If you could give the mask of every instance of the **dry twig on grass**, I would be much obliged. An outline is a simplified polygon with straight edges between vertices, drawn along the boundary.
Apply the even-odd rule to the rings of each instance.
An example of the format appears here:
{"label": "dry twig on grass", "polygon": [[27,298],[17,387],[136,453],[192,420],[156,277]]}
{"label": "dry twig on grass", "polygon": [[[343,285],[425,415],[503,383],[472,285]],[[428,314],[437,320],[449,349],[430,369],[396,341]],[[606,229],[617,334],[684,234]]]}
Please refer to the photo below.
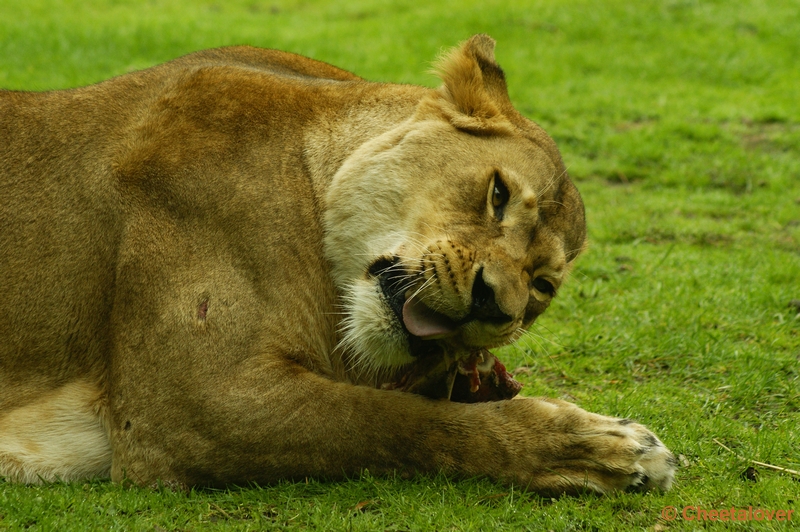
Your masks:
{"label": "dry twig on grass", "polygon": [[800,471],[790,469],[781,467],[747,458],[737,453],[722,443],[718,439],[714,438],[712,440],[718,445],[736,456],[741,459],[756,465],[777,471],[784,472],[796,476],[800,476]]}

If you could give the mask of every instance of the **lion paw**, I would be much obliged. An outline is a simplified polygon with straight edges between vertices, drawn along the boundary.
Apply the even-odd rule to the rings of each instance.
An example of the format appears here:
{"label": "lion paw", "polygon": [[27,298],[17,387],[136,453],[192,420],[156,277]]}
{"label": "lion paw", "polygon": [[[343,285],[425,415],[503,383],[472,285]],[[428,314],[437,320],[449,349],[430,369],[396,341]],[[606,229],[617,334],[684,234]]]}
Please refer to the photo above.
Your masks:
{"label": "lion paw", "polygon": [[590,479],[594,476],[597,481],[588,487],[600,492],[617,490],[636,491],[645,491],[655,489],[666,491],[671,487],[677,465],[675,457],[653,433],[643,426],[628,419],[620,419],[597,416],[600,420],[600,427],[590,433],[587,447],[592,450],[590,460],[596,463],[595,476],[588,473],[585,478]]}
{"label": "lion paw", "polygon": [[511,400],[509,406],[517,404],[529,414],[536,413],[539,419],[531,425],[527,447],[534,461],[529,474],[521,473],[522,479],[529,489],[546,493],[571,493],[589,491],[604,493],[615,491],[628,491],[667,490],[671,487],[677,465],[675,457],[653,433],[643,426],[628,419],[621,419],[590,413],[572,404],[553,399]]}

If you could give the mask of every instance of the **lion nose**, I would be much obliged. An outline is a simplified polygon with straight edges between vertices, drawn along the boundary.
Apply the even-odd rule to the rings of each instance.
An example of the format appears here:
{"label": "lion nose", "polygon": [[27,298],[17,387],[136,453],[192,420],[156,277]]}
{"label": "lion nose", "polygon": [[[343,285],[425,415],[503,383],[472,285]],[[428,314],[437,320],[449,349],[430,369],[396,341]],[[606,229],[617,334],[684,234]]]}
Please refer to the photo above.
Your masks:
{"label": "lion nose", "polygon": [[472,307],[468,318],[499,324],[511,321],[512,317],[503,312],[499,307],[495,299],[495,292],[492,287],[486,284],[483,275],[483,267],[477,272],[472,289]]}

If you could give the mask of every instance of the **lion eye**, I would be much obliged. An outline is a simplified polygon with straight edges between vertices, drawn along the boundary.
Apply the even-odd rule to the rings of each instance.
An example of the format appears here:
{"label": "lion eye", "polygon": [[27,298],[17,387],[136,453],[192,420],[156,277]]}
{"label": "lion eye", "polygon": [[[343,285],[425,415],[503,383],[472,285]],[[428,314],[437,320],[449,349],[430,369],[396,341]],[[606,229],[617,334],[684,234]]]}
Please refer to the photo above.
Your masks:
{"label": "lion eye", "polygon": [[499,221],[503,216],[503,211],[509,199],[509,192],[498,173],[495,173],[493,181],[492,206],[494,207],[495,215]]}
{"label": "lion eye", "polygon": [[538,277],[533,280],[532,284],[534,288],[540,292],[551,296],[555,296],[555,288],[550,282],[545,279],[541,277]]}

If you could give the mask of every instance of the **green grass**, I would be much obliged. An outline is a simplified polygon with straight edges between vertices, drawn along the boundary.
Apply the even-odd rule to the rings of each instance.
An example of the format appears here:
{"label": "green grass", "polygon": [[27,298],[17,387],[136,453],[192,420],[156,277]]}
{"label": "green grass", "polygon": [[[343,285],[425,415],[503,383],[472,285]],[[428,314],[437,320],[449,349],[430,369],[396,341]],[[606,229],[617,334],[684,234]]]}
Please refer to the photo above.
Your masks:
{"label": "green grass", "polygon": [[87,84],[206,47],[244,43],[291,50],[336,64],[370,79],[434,85],[437,81],[425,71],[440,49],[481,31],[498,39],[497,57],[507,72],[512,99],[525,114],[540,122],[555,138],[586,203],[591,244],[555,303],[523,342],[500,353],[526,385],[525,394],[568,398],[589,410],[638,419],[652,428],[682,459],[675,486],[670,493],[546,499],[478,479],[363,477],[336,484],[321,480],[224,491],[152,491],[102,483],[24,487],[0,483],[0,529],[176,529],[511,530],[599,530],[788,529],[792,524],[664,521],[662,507],[800,509],[800,482],[791,476],[756,466],[756,481],[745,478],[747,463],[714,443],[715,438],[745,457],[800,470],[800,316],[788,303],[800,298],[800,37],[800,2],[787,0],[755,1],[479,1],[354,0],[340,6],[315,0],[236,1],[4,0],[0,5],[0,88],[40,90]]}

